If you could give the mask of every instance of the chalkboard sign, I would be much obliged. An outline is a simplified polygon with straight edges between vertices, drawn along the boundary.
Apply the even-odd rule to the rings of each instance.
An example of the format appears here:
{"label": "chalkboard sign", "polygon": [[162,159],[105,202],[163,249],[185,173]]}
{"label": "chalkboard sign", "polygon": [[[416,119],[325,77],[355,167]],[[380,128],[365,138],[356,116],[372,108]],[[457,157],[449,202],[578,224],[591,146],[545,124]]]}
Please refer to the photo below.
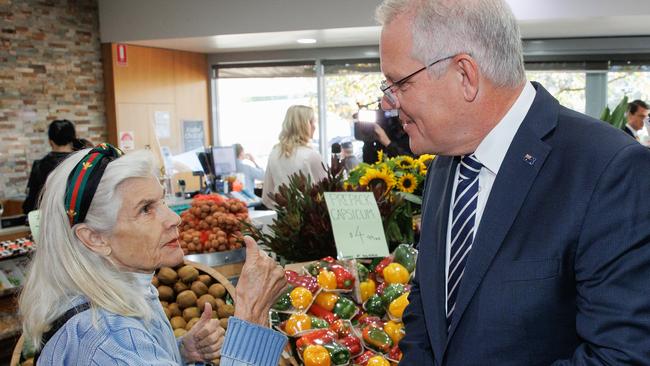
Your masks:
{"label": "chalkboard sign", "polygon": [[186,152],[199,148],[203,147],[205,142],[205,134],[203,121],[199,120],[184,120],[182,124],[182,128],[183,148],[184,152]]}

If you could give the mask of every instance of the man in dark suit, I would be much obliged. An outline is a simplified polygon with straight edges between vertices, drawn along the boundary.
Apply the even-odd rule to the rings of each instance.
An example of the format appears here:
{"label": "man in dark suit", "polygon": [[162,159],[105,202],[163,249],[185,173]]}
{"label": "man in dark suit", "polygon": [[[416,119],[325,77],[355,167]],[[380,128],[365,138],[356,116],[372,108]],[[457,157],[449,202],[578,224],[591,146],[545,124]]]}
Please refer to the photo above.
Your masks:
{"label": "man in dark suit", "polygon": [[627,121],[626,125],[622,127],[625,132],[634,138],[638,140],[637,132],[643,128],[644,124],[644,120],[648,117],[649,111],[648,105],[644,102],[640,100],[635,100],[628,104],[628,108],[626,116]]}
{"label": "man in dark suit", "polygon": [[382,70],[387,80],[382,85],[384,109],[398,109],[413,152],[439,154],[430,167],[425,188],[417,270],[404,317],[406,335],[400,343],[404,355],[400,365],[470,366],[475,365],[650,365],[650,233],[650,152],[609,125],[563,107],[540,85],[525,80],[520,35],[515,18],[504,0],[404,1],[387,0],[377,9],[377,18],[383,26],[380,45]]}

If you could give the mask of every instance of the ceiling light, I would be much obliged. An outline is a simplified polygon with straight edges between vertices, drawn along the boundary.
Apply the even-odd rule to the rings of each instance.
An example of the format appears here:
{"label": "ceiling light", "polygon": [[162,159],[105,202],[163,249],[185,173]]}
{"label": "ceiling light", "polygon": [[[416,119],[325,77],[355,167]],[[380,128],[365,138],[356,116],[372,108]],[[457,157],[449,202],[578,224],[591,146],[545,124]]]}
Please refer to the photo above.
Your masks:
{"label": "ceiling light", "polygon": [[317,42],[316,39],[310,38],[302,38],[297,40],[297,43],[304,44],[313,44]]}

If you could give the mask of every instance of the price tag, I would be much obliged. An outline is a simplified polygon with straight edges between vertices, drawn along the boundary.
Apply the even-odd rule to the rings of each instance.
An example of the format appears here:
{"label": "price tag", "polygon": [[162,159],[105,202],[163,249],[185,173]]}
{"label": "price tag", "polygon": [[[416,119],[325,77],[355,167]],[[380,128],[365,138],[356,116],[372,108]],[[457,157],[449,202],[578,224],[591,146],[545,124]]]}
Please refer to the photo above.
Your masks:
{"label": "price tag", "polygon": [[339,259],[382,257],[389,255],[387,243],[378,207],[373,194],[369,192],[324,192],[325,197],[332,226]]}

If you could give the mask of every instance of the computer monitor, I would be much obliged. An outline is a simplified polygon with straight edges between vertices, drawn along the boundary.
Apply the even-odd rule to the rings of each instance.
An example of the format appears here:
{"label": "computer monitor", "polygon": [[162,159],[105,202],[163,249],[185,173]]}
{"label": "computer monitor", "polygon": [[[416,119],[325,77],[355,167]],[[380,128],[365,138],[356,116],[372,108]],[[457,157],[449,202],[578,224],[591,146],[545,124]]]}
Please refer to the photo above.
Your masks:
{"label": "computer monitor", "polygon": [[236,155],[234,146],[215,146],[212,148],[214,164],[214,169],[215,175],[225,175],[236,172]]}

